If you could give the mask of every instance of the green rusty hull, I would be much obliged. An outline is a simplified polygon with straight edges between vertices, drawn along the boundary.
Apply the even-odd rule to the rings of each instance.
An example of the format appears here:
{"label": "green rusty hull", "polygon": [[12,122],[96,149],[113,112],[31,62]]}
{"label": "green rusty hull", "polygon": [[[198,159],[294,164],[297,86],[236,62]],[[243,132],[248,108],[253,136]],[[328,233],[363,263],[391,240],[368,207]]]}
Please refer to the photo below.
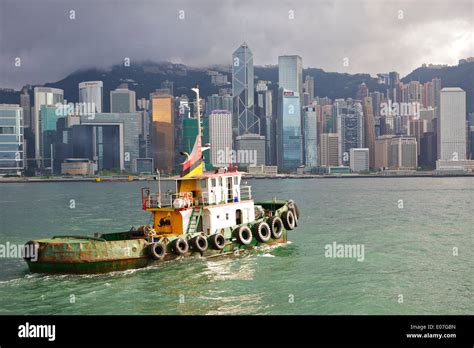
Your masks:
{"label": "green rusty hull", "polygon": [[[194,257],[212,258],[231,255],[237,255],[260,246],[287,243],[287,232],[283,227],[283,233],[280,239],[271,239],[266,243],[259,243],[254,237],[250,245],[242,245],[232,239],[232,228],[227,228],[223,233],[226,243],[224,249],[220,250],[208,249],[202,253],[194,251],[189,251],[182,255],[174,255],[169,242],[167,246],[167,252],[161,260],[156,260],[152,258],[148,250],[150,243],[147,239],[134,236],[132,231],[102,234],[98,237],[70,236],[60,236],[51,238],[29,241],[38,245],[38,256],[36,261],[26,259],[30,272],[54,274],[94,274],[143,268],[179,258]],[[285,202],[264,202],[259,204],[271,209],[279,214],[287,209]],[[253,222],[250,226],[263,220],[263,218]]]}
{"label": "green rusty hull", "polygon": [[[40,255],[37,261],[26,260],[31,272],[37,273],[60,274],[91,274],[112,272],[143,268],[180,258],[189,257],[195,257],[212,258],[233,255],[238,255],[249,250],[266,245],[273,245],[287,243],[287,233],[284,231],[281,239],[272,239],[266,243],[259,243],[254,239],[250,245],[244,246],[229,240],[223,250],[214,250],[208,249],[204,253],[194,252],[189,252],[180,256],[168,252],[162,260],[154,260],[148,254],[146,248],[148,244],[146,240],[99,241],[97,240],[87,241],[55,240],[55,244],[51,244],[50,240],[38,240]],[[83,249],[76,253],[71,251],[67,253],[58,253],[57,250],[61,248],[54,245],[59,245],[63,248],[73,248]],[[111,252],[102,254],[96,250],[111,250]],[[95,257],[91,257],[90,250],[95,250]],[[142,246],[142,249],[134,251],[133,247]],[[134,256],[129,256],[129,249],[131,249]]]}

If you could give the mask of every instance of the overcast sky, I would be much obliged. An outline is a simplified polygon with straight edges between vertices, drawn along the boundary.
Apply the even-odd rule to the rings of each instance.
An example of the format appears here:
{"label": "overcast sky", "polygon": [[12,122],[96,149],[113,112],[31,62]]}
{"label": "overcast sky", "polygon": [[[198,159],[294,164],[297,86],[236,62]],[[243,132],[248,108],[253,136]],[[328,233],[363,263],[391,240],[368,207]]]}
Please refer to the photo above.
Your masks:
{"label": "overcast sky", "polygon": [[[317,67],[329,71],[354,73],[363,72],[373,74],[395,70],[405,75],[423,63],[457,64],[458,59],[474,55],[474,0],[391,1],[379,0],[347,0],[343,1],[301,0],[133,0],[0,0],[0,87],[19,88],[26,83],[41,84],[58,80],[79,68],[106,67],[123,62],[124,57],[129,57],[132,64],[141,60],[168,61],[195,66],[208,66],[214,64],[230,64],[232,52],[245,40],[253,51],[255,65],[276,64],[278,55],[295,54],[302,56],[304,67]],[[15,67],[15,57],[21,57],[21,67]],[[70,19],[70,10],[75,10],[75,19]],[[350,64],[346,67],[343,63],[346,56]],[[178,17],[184,10],[184,20]]]}

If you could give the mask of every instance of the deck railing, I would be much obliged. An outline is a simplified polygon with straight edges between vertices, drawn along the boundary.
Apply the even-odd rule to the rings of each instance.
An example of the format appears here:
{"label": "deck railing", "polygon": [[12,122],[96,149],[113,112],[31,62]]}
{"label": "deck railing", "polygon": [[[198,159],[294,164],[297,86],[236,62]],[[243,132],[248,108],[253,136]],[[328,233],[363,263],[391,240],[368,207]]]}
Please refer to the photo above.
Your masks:
{"label": "deck railing", "polygon": [[243,200],[251,200],[252,198],[251,186],[241,186],[240,189],[240,199]]}
{"label": "deck railing", "polygon": [[231,189],[222,190],[220,195],[215,192],[211,192],[203,191],[199,197],[195,197],[192,192],[181,192],[151,193],[146,189],[142,189],[142,203],[143,209],[160,208],[167,208],[171,207],[176,208],[178,207],[174,204],[176,199],[181,199],[179,208],[188,208],[197,205],[209,205],[236,202],[244,200],[252,200],[252,195],[251,186],[242,186],[239,188],[240,192],[240,199],[237,195],[237,190]]}

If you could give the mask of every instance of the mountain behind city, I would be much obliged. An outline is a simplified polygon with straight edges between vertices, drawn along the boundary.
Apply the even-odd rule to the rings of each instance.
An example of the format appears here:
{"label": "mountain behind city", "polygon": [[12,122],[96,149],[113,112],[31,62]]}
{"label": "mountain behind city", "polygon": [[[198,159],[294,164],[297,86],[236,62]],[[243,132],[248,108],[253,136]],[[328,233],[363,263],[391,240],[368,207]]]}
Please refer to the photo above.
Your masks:
{"label": "mountain behind city", "polygon": [[[162,82],[168,80],[174,82],[174,95],[179,96],[184,94],[191,98],[195,98],[189,89],[198,84],[203,97],[219,92],[220,88],[231,88],[231,74],[230,67],[219,66],[208,68],[195,68],[184,65],[167,62],[140,62],[129,66],[115,65],[108,69],[100,69],[92,68],[75,71],[63,79],[55,82],[45,83],[44,86],[64,89],[64,98],[71,102],[78,102],[78,84],[83,81],[103,81],[104,87],[104,110],[109,112],[110,102],[110,91],[123,83],[128,83],[130,89],[135,91],[138,98],[148,98],[150,93],[159,88]],[[318,68],[306,68],[303,72],[304,76],[308,75],[314,77],[315,83],[315,95],[332,99],[341,98],[355,98],[359,85],[364,82],[370,91],[386,92],[386,85],[378,83],[378,77],[373,77],[368,74],[353,74],[334,72],[327,72]],[[424,83],[435,78],[441,78],[442,87],[459,87],[466,91],[467,110],[469,113],[474,111],[474,62],[468,62],[463,64],[452,66],[424,66],[416,69],[400,80],[404,82],[417,81]],[[255,66],[255,80],[262,80],[271,81],[273,86],[277,86],[278,78],[278,66]],[[20,91],[4,89],[0,91],[0,103],[18,104],[20,99]],[[212,84],[209,71],[214,71],[227,76],[228,84],[219,86]]]}

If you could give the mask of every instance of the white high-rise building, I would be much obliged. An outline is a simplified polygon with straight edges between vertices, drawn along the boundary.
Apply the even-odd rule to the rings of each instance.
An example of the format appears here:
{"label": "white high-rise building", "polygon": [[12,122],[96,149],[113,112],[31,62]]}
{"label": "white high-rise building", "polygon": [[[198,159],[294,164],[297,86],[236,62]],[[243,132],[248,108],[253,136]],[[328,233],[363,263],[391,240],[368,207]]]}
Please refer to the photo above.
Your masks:
{"label": "white high-rise building", "polygon": [[209,116],[209,127],[210,155],[212,166],[217,167],[226,166],[230,164],[232,160],[232,113],[226,110],[214,110]]}
{"label": "white high-rise building", "polygon": [[95,107],[95,113],[102,113],[103,97],[103,81],[87,81],[79,83],[79,103],[94,103]]}
{"label": "white high-rise building", "polygon": [[466,93],[460,88],[443,88],[440,93],[440,116],[438,122],[438,159],[442,161],[457,161],[466,159]]}
{"label": "white high-rise building", "polygon": [[351,148],[350,151],[350,167],[351,171],[356,172],[368,171],[369,169],[369,149],[367,148]]}

